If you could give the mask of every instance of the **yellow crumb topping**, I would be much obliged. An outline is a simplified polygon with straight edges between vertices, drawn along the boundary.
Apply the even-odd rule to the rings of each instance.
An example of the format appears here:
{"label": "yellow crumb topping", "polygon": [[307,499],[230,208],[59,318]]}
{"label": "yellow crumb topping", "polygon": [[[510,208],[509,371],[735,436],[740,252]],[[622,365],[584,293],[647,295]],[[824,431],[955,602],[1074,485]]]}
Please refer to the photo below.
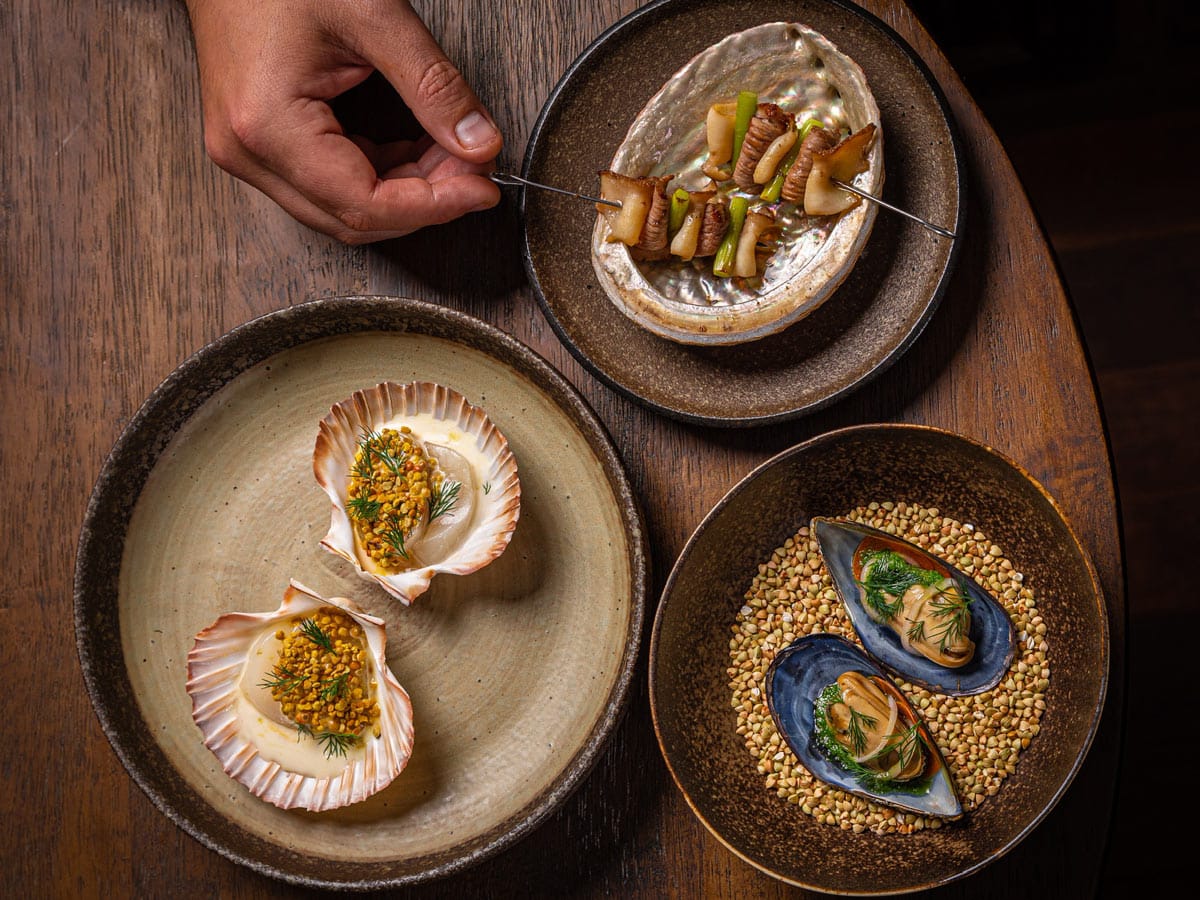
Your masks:
{"label": "yellow crumb topping", "polygon": [[349,480],[347,506],[359,544],[374,563],[383,570],[398,571],[412,564],[406,542],[414,530],[429,514],[431,496],[441,484],[444,476],[435,468],[436,460],[427,454],[407,425],[397,430],[388,428],[364,436],[357,449]]}
{"label": "yellow crumb topping", "polygon": [[[291,632],[279,629],[274,636],[279,643],[278,661],[264,685],[279,703],[284,714],[303,729],[320,739],[332,736],[346,739],[361,736],[366,728],[373,726],[378,737],[379,705],[372,695],[371,667],[362,627],[350,616],[336,607],[323,607],[309,617],[295,620]],[[342,754],[347,742],[342,740]]]}

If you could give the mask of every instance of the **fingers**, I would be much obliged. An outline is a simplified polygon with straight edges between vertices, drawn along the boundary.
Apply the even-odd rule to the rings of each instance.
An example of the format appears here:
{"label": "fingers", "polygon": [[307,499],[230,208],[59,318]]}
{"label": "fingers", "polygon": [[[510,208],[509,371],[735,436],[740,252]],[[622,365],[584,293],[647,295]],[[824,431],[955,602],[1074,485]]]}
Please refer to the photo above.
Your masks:
{"label": "fingers", "polygon": [[482,163],[494,159],[502,149],[503,139],[486,109],[407,2],[388,3],[386,15],[376,9],[370,26],[362,29],[359,48],[365,58],[382,72],[435,141],[463,159]]}
{"label": "fingers", "polygon": [[270,131],[256,131],[250,146],[222,165],[261,190],[300,221],[348,243],[356,244],[404,235],[425,226],[449,221],[470,212],[492,207],[499,201],[499,189],[480,174],[488,167],[459,159],[429,140],[376,145],[364,139],[344,137],[329,109],[320,103],[312,108],[316,114],[295,122],[285,117],[277,120]]}
{"label": "fingers", "polygon": [[[327,19],[313,19],[317,6],[267,1],[264,10],[249,11],[235,2],[225,5],[194,2],[191,9],[204,96],[206,148],[216,164],[262,191],[300,221],[351,244],[394,237],[497,204],[500,190],[483,176],[503,143],[485,110],[405,0],[362,0],[319,9]],[[372,70],[377,65],[400,92],[429,133],[419,141],[381,144],[346,136],[326,100],[361,82]]]}

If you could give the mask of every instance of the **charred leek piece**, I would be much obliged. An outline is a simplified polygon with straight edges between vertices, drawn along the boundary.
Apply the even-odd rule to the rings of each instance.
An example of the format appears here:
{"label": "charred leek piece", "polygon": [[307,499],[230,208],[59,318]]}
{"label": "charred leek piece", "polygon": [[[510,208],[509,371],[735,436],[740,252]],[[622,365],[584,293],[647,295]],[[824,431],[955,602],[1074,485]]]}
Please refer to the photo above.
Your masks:
{"label": "charred leek piece", "polygon": [[790,151],[760,196],[764,201],[773,202],[780,200],[783,187],[786,177],[798,156],[804,140],[813,129],[821,125],[819,120],[811,118],[806,120],[799,126],[797,137]]}
{"label": "charred leek piece", "polygon": [[739,239],[746,215],[749,201],[744,197],[733,197],[730,203],[730,225],[714,259],[713,270],[715,276],[722,277],[731,277],[734,273],[734,267]]}
{"label": "charred leek piece", "polygon": [[731,159],[734,166],[736,166],[749,125],[757,110],[758,100],[756,92],[743,91],[738,94],[734,123],[733,142]]}
{"label": "charred leek piece", "polygon": [[676,234],[682,226],[690,205],[690,195],[686,189],[678,188],[672,193],[669,217],[669,230],[672,235]]}

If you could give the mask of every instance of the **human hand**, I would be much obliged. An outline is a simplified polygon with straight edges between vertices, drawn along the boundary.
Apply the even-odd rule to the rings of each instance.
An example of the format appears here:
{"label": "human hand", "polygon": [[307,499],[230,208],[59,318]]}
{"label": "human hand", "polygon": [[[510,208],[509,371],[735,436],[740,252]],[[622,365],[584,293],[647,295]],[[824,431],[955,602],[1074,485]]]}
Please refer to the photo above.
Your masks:
{"label": "human hand", "polygon": [[[263,191],[299,221],[353,245],[394,237],[496,205],[500,190],[484,176],[502,147],[502,138],[485,109],[406,0],[196,0],[188,0],[200,71],[206,149],[217,165]],[[327,102],[365,80],[376,68],[384,75],[428,133],[419,140],[376,144],[362,137],[346,135]]]}

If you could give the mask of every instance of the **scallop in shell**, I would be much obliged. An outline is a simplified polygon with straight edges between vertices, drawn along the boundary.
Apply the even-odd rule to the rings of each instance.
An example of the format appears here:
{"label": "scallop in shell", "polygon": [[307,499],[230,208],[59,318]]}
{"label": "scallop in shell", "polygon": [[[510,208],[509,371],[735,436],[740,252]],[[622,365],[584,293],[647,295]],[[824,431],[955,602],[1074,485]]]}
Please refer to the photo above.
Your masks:
{"label": "scallop in shell", "polygon": [[[915,545],[867,526],[817,517],[810,524],[824,560],[857,634],[867,652],[887,669],[906,680],[934,692],[956,696],[980,694],[996,686],[1004,677],[1015,655],[1015,634],[1009,614],[973,579]],[[911,577],[901,580],[910,586],[887,593],[864,571],[873,556],[891,556],[899,568],[931,576],[923,580]]]}
{"label": "scallop in shell", "polygon": [[[776,727],[793,753],[814,776],[830,785],[880,803],[919,814],[951,818],[962,816],[962,806],[945,762],[920,715],[876,664],[845,638],[818,633],[797,640],[777,653],[767,673],[765,684],[767,702]],[[879,713],[856,712],[847,715],[848,732],[859,728],[857,749],[853,739],[843,742],[833,734],[836,724],[833,708],[851,704],[844,685],[852,678],[885,699]],[[871,730],[879,732],[879,741],[872,739]]]}
{"label": "scallop in shell", "polygon": [[[414,734],[411,701],[386,665],[384,623],[343,598],[325,599],[292,580],[278,609],[269,613],[229,613],[198,634],[188,657],[187,689],[193,703],[193,717],[208,747],[218,758],[225,772],[259,797],[284,809],[300,807],[317,812],[360,802],[387,786],[403,770],[412,752]],[[321,673],[303,668],[319,664]]]}
{"label": "scallop in shell", "polygon": [[[807,316],[829,297],[848,275],[870,235],[876,213],[874,204],[861,203],[839,216],[806,217],[801,209],[785,204],[780,209],[781,238],[756,288],[740,279],[714,277],[710,260],[636,263],[625,244],[609,240],[609,227],[603,215],[598,217],[592,239],[592,264],[605,293],[624,314],[656,334],[681,343],[715,345],[742,343],[772,334]],[[700,190],[709,180],[700,170],[707,158],[706,119],[710,104],[730,100],[740,91],[751,91],[802,119],[811,118],[855,132],[881,119],[862,70],[822,35],[803,25],[776,21],[736,33],[698,54],[678,71],[637,115],[609,165],[611,171],[634,177],[676,174],[683,187]],[[879,195],[884,181],[882,136],[878,136],[867,154],[869,168],[853,182],[862,190]]]}
{"label": "scallop in shell", "polygon": [[385,383],[358,392],[334,406],[320,424],[313,457],[314,475],[332,501],[331,526],[321,545],[351,562],[362,577],[376,582],[406,605],[427,589],[435,573],[469,574],[488,564],[506,549],[519,518],[521,493],[516,461],[505,438],[484,412],[451,388],[429,382]]}

